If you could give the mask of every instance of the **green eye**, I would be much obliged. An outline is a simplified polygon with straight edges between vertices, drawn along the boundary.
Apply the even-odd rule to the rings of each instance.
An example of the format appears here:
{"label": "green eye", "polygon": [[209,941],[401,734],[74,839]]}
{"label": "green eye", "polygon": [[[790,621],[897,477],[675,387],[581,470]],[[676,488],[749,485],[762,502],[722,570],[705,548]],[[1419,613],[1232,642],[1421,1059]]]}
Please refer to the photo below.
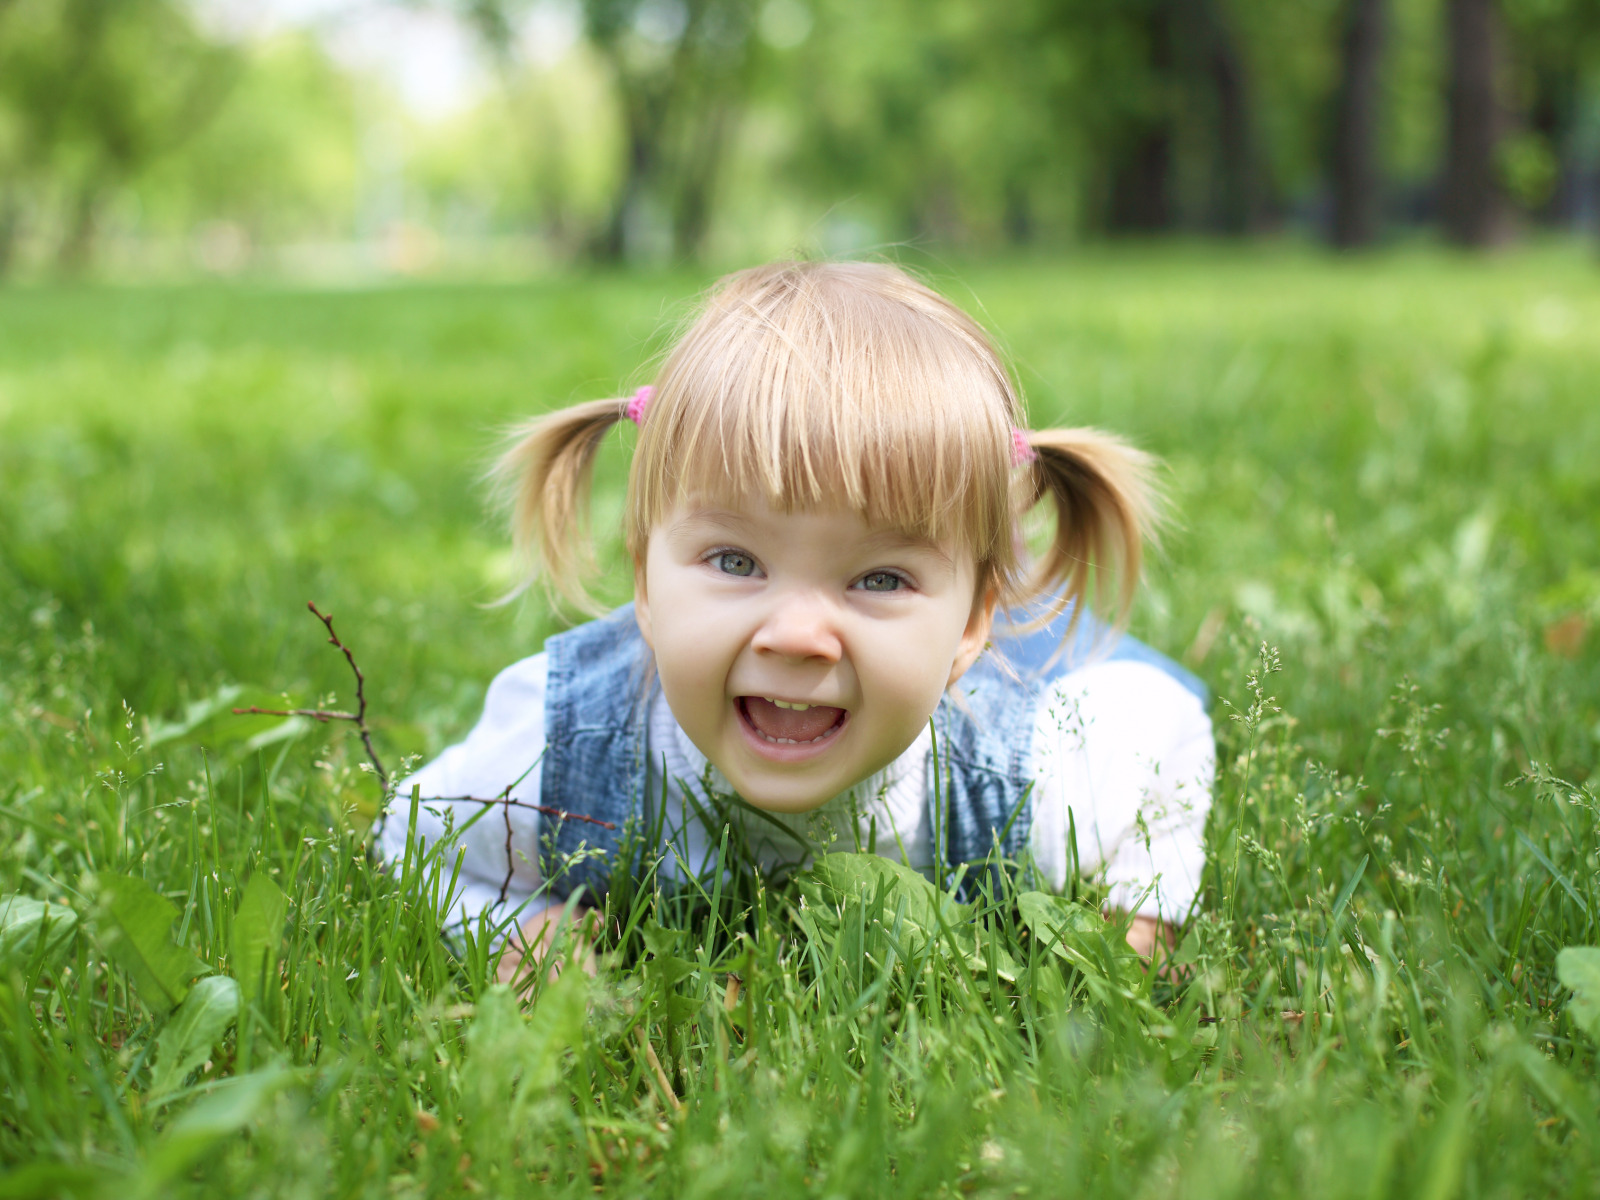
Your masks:
{"label": "green eye", "polygon": [[747,577],[754,574],[756,565],[752,557],[742,552],[734,551],[722,551],[713,556],[711,562],[720,572],[739,577]]}
{"label": "green eye", "polygon": [[890,572],[874,572],[862,578],[861,583],[862,590],[877,592],[888,592],[900,589],[905,581],[899,576]]}

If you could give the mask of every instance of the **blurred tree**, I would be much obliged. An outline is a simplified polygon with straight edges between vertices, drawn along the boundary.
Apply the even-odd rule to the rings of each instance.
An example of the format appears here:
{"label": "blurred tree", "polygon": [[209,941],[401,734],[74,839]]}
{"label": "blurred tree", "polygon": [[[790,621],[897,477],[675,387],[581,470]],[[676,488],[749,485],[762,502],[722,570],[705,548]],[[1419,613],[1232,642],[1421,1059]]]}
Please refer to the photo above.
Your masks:
{"label": "blurred tree", "polygon": [[[710,228],[713,200],[727,144],[746,103],[758,50],[755,28],[758,10],[755,0],[579,0],[585,36],[611,72],[624,127],[623,163],[608,214],[589,242],[594,258],[618,262],[643,250],[657,224],[665,226],[673,254],[684,259],[699,258]],[[529,0],[440,0],[472,23],[503,64],[511,61],[520,14],[529,7]]]}
{"label": "blurred tree", "polygon": [[1349,0],[1344,20],[1339,83],[1334,102],[1334,124],[1329,169],[1333,205],[1332,240],[1340,248],[1356,248],[1370,245],[1377,239],[1381,218],[1381,181],[1379,167],[1379,135],[1382,89],[1381,69],[1387,21],[1386,0]]}
{"label": "blurred tree", "polygon": [[1448,130],[1441,199],[1441,214],[1445,231],[1452,240],[1466,246],[1488,246],[1502,242],[1511,234],[1511,211],[1500,174],[1502,141],[1509,123],[1503,92],[1507,85],[1503,20],[1497,0],[1449,0],[1446,9],[1447,42],[1450,66],[1447,96]]}
{"label": "blurred tree", "polygon": [[754,29],[755,10],[751,0],[582,0],[586,35],[610,66],[617,85],[626,133],[624,172],[608,219],[593,245],[598,258],[622,260],[647,223],[652,200],[667,207],[674,253],[683,258],[699,257],[709,227],[712,198],[730,132],[746,101],[756,48]]}
{"label": "blurred tree", "polygon": [[1263,185],[1259,156],[1253,65],[1245,60],[1230,12],[1217,0],[1201,0],[1198,13],[1205,65],[1215,96],[1215,192],[1213,224],[1226,234],[1256,233],[1263,220]]}
{"label": "blurred tree", "polygon": [[789,184],[825,206],[845,202],[891,237],[914,236],[956,243],[1032,236],[1070,207],[1082,124],[1064,119],[1057,107],[1071,91],[1072,56],[1059,44],[1038,36],[1035,11],[1028,3],[984,9],[961,0],[887,0],[871,5],[823,0],[816,7],[815,29],[780,79],[794,140]]}
{"label": "blurred tree", "polygon": [[199,32],[186,5],[176,0],[10,0],[0,7],[0,115],[7,132],[0,169],[0,238],[10,239],[0,250],[0,264],[8,263],[27,198],[49,197],[61,210],[58,257],[64,267],[75,270],[88,260],[104,203],[113,192],[200,129],[215,111],[235,73],[235,54]]}
{"label": "blurred tree", "polygon": [[1595,194],[1600,184],[1600,131],[1585,127],[1600,122],[1600,5],[1591,0],[1505,0],[1507,24],[1512,48],[1513,91],[1525,119],[1506,141],[1500,165],[1504,181],[1514,200],[1536,217],[1553,224],[1576,227],[1598,200]]}
{"label": "blurred tree", "polygon": [[205,127],[147,169],[133,186],[143,230],[182,234],[216,222],[230,223],[250,245],[314,236],[341,236],[348,232],[361,191],[361,137],[357,85],[307,33],[279,35],[240,54],[234,83]]}
{"label": "blurred tree", "polygon": [[556,61],[538,66],[508,55],[501,64],[501,86],[471,109],[416,131],[416,146],[407,161],[407,180],[413,198],[427,204],[431,220],[448,236],[478,237],[507,229],[532,235],[561,262],[586,255],[596,232],[609,216],[621,173],[621,119],[609,72],[589,45],[581,41]]}
{"label": "blurred tree", "polygon": [[1240,33],[1266,6],[1254,0],[1036,0],[1036,17],[1026,39],[1032,45],[1051,44],[1070,67],[1056,76],[1050,100],[1057,128],[1078,127],[1091,223],[1112,232],[1155,233],[1186,226],[1237,234],[1258,230],[1266,218],[1272,185],[1262,146],[1258,88],[1259,60]]}
{"label": "blurred tree", "polygon": [[[1133,53],[1115,66],[1101,59],[1100,71],[1120,69],[1128,75],[1120,90],[1132,101],[1119,111],[1109,112],[1096,149],[1105,155],[1109,181],[1104,224],[1112,232],[1150,233],[1167,230],[1177,222],[1175,181],[1180,103],[1177,93],[1179,52],[1179,6],[1176,0],[1147,0],[1112,14],[1103,10],[1097,16],[1125,26],[1120,29],[1102,27],[1097,31],[1110,48],[1128,47]],[[1072,27],[1082,28],[1080,15],[1067,10],[1061,14],[1069,19],[1059,33],[1070,37]]]}

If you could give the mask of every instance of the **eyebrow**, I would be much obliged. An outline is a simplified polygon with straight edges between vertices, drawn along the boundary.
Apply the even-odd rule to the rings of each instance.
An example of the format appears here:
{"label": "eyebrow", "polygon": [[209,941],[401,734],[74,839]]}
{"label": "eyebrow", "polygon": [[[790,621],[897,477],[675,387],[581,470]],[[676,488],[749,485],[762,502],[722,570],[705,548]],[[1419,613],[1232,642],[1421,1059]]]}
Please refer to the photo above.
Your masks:
{"label": "eyebrow", "polygon": [[[879,529],[871,532],[863,540],[863,546],[874,552],[890,552],[902,549],[925,551],[936,557],[944,565],[955,566],[955,558],[946,547],[931,539],[902,529]],[[709,507],[691,509],[679,524],[697,522],[711,525],[736,535],[750,532],[750,520],[731,510]]]}

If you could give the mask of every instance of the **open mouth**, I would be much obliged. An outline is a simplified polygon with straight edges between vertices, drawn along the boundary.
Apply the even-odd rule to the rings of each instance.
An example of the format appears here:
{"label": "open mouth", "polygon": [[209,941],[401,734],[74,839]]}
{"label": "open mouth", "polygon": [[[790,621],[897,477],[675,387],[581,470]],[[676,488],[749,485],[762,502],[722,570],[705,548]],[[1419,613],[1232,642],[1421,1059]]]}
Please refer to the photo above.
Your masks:
{"label": "open mouth", "polygon": [[811,705],[767,697],[744,696],[739,698],[740,712],[747,727],[761,741],[776,747],[819,745],[834,737],[846,722],[848,714],[846,709],[820,705]]}

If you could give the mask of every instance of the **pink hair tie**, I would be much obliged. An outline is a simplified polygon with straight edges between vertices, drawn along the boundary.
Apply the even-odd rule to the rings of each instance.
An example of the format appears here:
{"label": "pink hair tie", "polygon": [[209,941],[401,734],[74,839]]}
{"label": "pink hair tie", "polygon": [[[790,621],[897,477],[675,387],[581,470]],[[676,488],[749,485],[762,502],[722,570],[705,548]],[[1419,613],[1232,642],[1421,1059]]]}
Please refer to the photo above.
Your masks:
{"label": "pink hair tie", "polygon": [[646,385],[639,388],[626,406],[625,415],[627,419],[642,427],[642,421],[646,408],[654,397],[655,389],[650,385]]}
{"label": "pink hair tie", "polygon": [[1011,463],[1014,468],[1034,461],[1038,458],[1037,451],[1029,444],[1026,433],[1023,429],[1013,426],[1012,435],[1012,454]]}

